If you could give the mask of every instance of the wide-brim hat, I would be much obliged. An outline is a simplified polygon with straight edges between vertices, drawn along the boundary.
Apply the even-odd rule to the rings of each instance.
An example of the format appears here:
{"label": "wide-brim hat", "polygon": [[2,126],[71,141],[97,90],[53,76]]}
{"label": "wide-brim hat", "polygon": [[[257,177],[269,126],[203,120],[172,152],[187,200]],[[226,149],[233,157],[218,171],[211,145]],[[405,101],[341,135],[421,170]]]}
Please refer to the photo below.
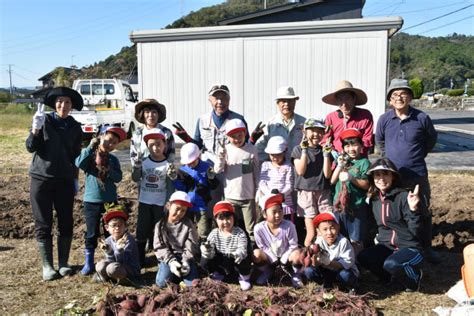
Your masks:
{"label": "wide-brim hat", "polygon": [[186,192],[182,191],[175,191],[171,196],[169,200],[170,203],[174,203],[191,208],[193,205],[189,196]]}
{"label": "wide-brim hat", "polygon": [[235,212],[235,210],[233,206],[230,202],[226,201],[220,201],[216,203],[213,209],[213,216],[215,217],[220,213],[224,212],[228,212],[234,214]]}
{"label": "wide-brim hat", "polygon": [[375,162],[371,164],[367,172],[366,173],[367,175],[372,176],[375,171],[380,170],[384,170],[393,172],[395,175],[399,176],[399,173],[396,167],[391,160],[390,160],[386,158],[380,158],[375,161]]}
{"label": "wide-brim hat", "polygon": [[338,224],[339,223],[336,217],[333,213],[329,212],[326,212],[318,214],[312,221],[314,227],[316,227],[317,228],[321,222],[328,221],[332,221]]}
{"label": "wide-brim hat", "polygon": [[268,154],[280,154],[286,151],[288,146],[288,142],[281,136],[274,136],[270,138],[264,151]]}
{"label": "wide-brim hat", "polygon": [[275,100],[277,101],[283,99],[292,99],[299,100],[299,96],[296,95],[294,90],[293,87],[289,86],[283,86],[279,88],[278,87]]}
{"label": "wide-brim hat", "polygon": [[135,119],[139,122],[143,124],[145,123],[142,111],[145,107],[155,108],[157,110],[158,114],[158,123],[159,123],[163,122],[166,118],[166,109],[165,105],[161,104],[157,100],[153,99],[145,99],[135,105]]}
{"label": "wide-brim hat", "polygon": [[338,103],[336,97],[337,94],[342,92],[349,91],[354,93],[355,95],[355,105],[362,105],[367,103],[367,96],[363,90],[356,88],[353,87],[352,83],[346,80],[341,80],[337,85],[335,91],[323,97],[322,100],[324,102],[331,105],[338,105]]}
{"label": "wide-brim hat", "polygon": [[102,218],[103,218],[104,223],[108,223],[111,219],[116,218],[121,218],[127,221],[129,216],[128,215],[125,211],[123,206],[118,204],[112,203],[110,204],[106,204],[105,207],[106,211],[103,216]]}
{"label": "wide-brim hat", "polygon": [[392,79],[392,80],[388,88],[387,95],[387,101],[389,101],[393,90],[397,90],[402,89],[408,90],[411,94],[413,97],[413,92],[410,86],[409,85],[407,80],[403,79],[399,79],[395,78],[397,79]]}
{"label": "wide-brim hat", "polygon": [[65,96],[70,98],[72,103],[73,108],[79,111],[83,108],[83,99],[81,95],[76,91],[70,88],[66,87],[57,87],[53,88],[47,92],[43,100],[43,103],[55,109],[56,98],[61,96]]}
{"label": "wide-brim hat", "polygon": [[195,161],[198,159],[201,153],[199,148],[196,144],[192,143],[186,143],[186,144],[182,146],[180,153],[181,158],[180,159],[181,164],[189,164]]}
{"label": "wide-brim hat", "polygon": [[102,134],[111,133],[112,133],[118,137],[120,142],[124,141],[127,137],[127,134],[122,128],[114,126],[107,126],[102,132]]}
{"label": "wide-brim hat", "polygon": [[161,129],[157,128],[147,129],[145,128],[144,134],[143,138],[146,144],[150,139],[159,139],[166,140],[166,136],[164,132]]}

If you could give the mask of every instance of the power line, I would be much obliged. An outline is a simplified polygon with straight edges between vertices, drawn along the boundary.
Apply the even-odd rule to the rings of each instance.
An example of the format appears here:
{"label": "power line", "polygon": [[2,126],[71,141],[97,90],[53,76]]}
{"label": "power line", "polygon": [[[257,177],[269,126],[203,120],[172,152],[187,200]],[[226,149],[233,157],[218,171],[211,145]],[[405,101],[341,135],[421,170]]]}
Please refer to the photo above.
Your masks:
{"label": "power line", "polygon": [[474,17],[474,15],[470,15],[472,16],[469,16],[460,20],[459,20],[449,23],[446,24],[429,30],[419,33],[417,34],[422,34],[430,32],[447,26],[458,23],[459,22],[469,19]]}
{"label": "power line", "polygon": [[409,27],[403,29],[403,31],[405,31],[409,29],[414,28],[421,25],[437,20],[444,17],[455,13],[466,9],[470,7],[474,6],[474,4],[470,4],[472,5],[469,5],[460,9],[453,11],[437,17],[423,22]]}
{"label": "power line", "polygon": [[458,4],[463,4],[466,2],[456,2],[458,3],[453,3],[446,5],[436,7],[426,8],[418,10],[406,11],[402,12],[398,12],[396,13],[400,15],[403,14],[408,14],[412,13],[425,12],[429,10],[434,10],[443,8],[447,7],[451,7]]}

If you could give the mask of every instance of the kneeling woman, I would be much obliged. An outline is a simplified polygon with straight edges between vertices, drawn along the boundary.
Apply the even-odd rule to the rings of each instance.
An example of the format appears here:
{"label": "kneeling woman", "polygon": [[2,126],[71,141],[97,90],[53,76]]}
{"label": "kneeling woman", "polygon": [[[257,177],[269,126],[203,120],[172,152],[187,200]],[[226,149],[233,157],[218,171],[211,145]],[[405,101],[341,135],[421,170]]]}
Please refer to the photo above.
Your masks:
{"label": "kneeling woman", "polygon": [[422,221],[423,215],[427,210],[426,206],[421,201],[418,195],[418,186],[411,193],[398,187],[399,174],[395,166],[390,160],[384,158],[378,160],[371,165],[367,173],[371,185],[369,192],[371,207],[378,229],[375,246],[363,250],[357,257],[359,263],[379,277],[382,282],[389,282],[392,278],[402,284],[407,291],[418,291],[422,275],[421,264],[423,260],[421,252],[422,246],[421,241]]}

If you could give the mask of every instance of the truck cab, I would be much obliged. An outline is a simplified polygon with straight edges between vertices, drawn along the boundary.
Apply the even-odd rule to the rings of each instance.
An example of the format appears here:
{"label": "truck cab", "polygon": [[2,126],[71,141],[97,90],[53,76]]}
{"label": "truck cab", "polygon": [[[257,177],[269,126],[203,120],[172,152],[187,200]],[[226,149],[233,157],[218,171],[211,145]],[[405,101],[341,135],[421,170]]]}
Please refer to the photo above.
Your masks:
{"label": "truck cab", "polygon": [[74,81],[72,88],[80,93],[84,101],[84,106],[82,111],[72,111],[71,114],[81,124],[85,139],[93,137],[102,126],[108,125],[121,127],[131,136],[137,125],[134,115],[135,105],[137,101],[130,85],[127,81],[115,79],[79,79]]}

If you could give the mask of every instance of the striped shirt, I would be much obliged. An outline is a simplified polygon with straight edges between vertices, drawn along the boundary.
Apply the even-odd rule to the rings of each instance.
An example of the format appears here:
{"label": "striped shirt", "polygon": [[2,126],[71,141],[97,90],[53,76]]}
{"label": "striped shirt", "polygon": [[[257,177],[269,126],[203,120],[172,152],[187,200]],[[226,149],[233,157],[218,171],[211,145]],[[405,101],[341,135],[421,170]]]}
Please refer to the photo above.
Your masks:
{"label": "striped shirt", "polygon": [[225,255],[236,254],[234,253],[242,254],[243,258],[247,257],[247,250],[248,240],[246,235],[244,231],[239,227],[233,226],[232,232],[230,236],[225,236],[223,232],[218,228],[213,229],[209,235],[208,234],[207,240],[210,244],[214,246],[218,253],[221,253]]}
{"label": "striped shirt", "polygon": [[257,200],[262,197],[271,193],[272,189],[278,189],[279,192],[284,195],[285,199],[282,205],[283,211],[285,215],[294,213],[294,206],[291,194],[293,190],[294,176],[291,164],[287,162],[280,166],[275,166],[269,161],[264,161],[261,167],[260,180],[258,185]]}
{"label": "striped shirt", "polygon": [[268,226],[266,220],[255,225],[254,232],[256,245],[264,252],[271,263],[276,262],[280,258],[281,263],[286,264],[291,253],[298,248],[298,240],[295,225],[291,222],[287,220],[283,220],[280,225],[277,235],[273,235]]}

